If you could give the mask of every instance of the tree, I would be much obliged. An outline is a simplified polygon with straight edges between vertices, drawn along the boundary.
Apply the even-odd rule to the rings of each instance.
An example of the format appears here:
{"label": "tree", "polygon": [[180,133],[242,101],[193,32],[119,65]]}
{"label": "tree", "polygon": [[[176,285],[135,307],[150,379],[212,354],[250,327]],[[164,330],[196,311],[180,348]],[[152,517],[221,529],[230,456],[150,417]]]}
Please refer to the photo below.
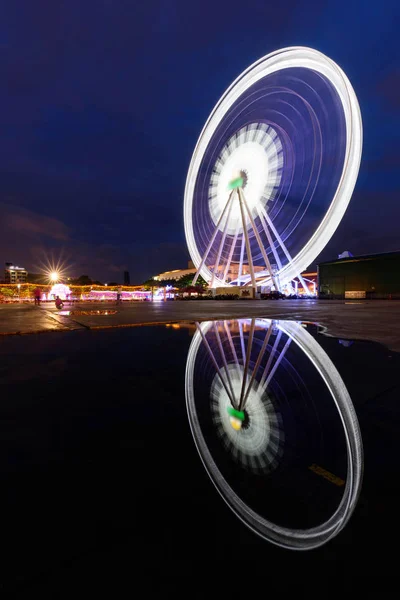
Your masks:
{"label": "tree", "polygon": [[190,285],[182,288],[181,287],[181,291],[184,293],[187,293],[191,298],[191,294],[196,292],[196,287]]}
{"label": "tree", "polygon": [[151,290],[151,298],[153,301],[154,288],[156,288],[160,287],[160,282],[152,278],[146,280],[143,284],[144,287]]}
{"label": "tree", "polygon": [[[192,286],[193,288],[193,284],[194,274],[186,274],[188,275],[184,275],[179,279],[175,282],[175,286],[182,290],[185,288]],[[206,281],[200,276],[199,276],[194,287],[201,287],[203,292],[208,285]]]}
{"label": "tree", "polygon": [[13,288],[9,287],[2,287],[4,288],[0,288],[0,292],[3,296],[7,297],[11,297],[14,296],[15,293]]}
{"label": "tree", "polygon": [[170,286],[176,288],[177,286],[177,280],[173,279],[164,279],[159,281],[158,280],[159,287],[165,287]]}
{"label": "tree", "polygon": [[150,289],[151,288],[160,287],[160,282],[159,281],[152,278],[151,278],[147,280],[141,284],[145,287]]}
{"label": "tree", "polygon": [[92,282],[91,278],[87,275],[81,275],[79,278],[71,280],[71,284],[74,285],[78,285],[83,286],[90,285],[93,283]]}
{"label": "tree", "polygon": [[205,293],[205,287],[202,285],[195,285],[194,288],[195,288],[195,292],[199,295],[201,295]]}

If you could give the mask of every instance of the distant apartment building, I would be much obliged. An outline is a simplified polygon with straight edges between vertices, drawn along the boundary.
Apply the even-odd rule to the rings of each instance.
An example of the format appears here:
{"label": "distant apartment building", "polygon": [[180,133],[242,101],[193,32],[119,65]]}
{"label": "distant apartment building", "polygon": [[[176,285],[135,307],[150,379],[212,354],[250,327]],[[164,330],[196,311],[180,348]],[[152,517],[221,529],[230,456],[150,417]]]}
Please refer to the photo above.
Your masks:
{"label": "distant apartment building", "polygon": [[7,262],[5,265],[4,278],[4,282],[10,284],[26,283],[27,281],[28,273],[26,269],[15,265],[12,263]]}

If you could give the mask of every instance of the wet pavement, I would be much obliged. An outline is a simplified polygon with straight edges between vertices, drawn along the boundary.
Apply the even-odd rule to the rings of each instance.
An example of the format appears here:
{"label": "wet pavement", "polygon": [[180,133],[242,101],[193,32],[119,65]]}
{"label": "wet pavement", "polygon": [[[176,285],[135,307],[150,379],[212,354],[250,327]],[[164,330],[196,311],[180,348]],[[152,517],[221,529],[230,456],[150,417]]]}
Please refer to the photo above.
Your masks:
{"label": "wet pavement", "polygon": [[[113,303],[65,303],[62,311],[58,311],[53,304],[43,304],[40,308],[28,304],[14,305],[0,304],[0,334],[11,333],[31,333],[35,332],[114,327],[128,327],[142,324],[203,321],[211,319],[234,318],[249,316],[260,316],[317,322],[326,328],[327,334],[339,337],[377,341],[396,351],[400,351],[400,301],[340,301],[318,300],[224,301],[179,301],[122,303],[117,306]],[[69,312],[80,312],[101,311],[103,314],[65,314]],[[110,314],[111,310],[118,311],[114,314]]]}
{"label": "wet pavement", "polygon": [[[391,545],[397,534],[400,493],[398,478],[400,420],[399,381],[400,355],[379,344],[323,335],[324,328],[315,324],[250,318],[178,324],[173,318],[167,325],[91,330],[85,326],[48,335],[6,336],[0,337],[0,463],[3,560],[1,566],[0,591],[20,597],[46,596],[69,599],[75,595],[122,597],[128,590],[132,595],[174,597],[181,592],[196,598],[216,590],[256,589],[267,577],[269,589],[285,591],[288,577],[298,586],[321,584],[339,589],[363,566],[355,585],[359,591],[369,572],[378,577],[383,591],[398,558]],[[41,308],[35,312],[50,319]]]}

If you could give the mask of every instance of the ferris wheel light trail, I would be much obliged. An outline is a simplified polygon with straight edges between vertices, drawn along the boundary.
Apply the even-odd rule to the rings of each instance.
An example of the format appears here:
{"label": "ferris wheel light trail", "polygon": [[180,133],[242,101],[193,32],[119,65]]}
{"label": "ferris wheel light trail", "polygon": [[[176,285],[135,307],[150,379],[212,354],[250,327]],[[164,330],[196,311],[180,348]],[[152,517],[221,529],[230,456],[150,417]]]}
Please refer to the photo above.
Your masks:
{"label": "ferris wheel light trail", "polygon": [[221,222],[230,203],[233,196],[234,190],[232,190],[231,194],[222,212],[219,220],[216,227],[213,235],[210,240],[209,244],[194,278],[193,277],[192,285],[195,285],[197,279],[201,272],[202,267],[207,256],[211,249],[212,245],[214,242],[218,232],[218,228]]}
{"label": "ferris wheel light trail", "polygon": [[[251,278],[253,287],[257,286],[256,285],[254,270],[253,259],[251,251],[248,233],[246,227],[243,225],[243,229],[245,242],[245,246],[250,270]],[[238,196],[242,221],[243,224],[245,223],[245,219],[243,207],[243,202],[239,192]]]}
{"label": "ferris wheel light trail", "polygon": [[245,245],[245,239],[243,235],[242,239],[239,267],[238,276],[239,286],[241,281],[243,269],[243,264]]}
{"label": "ferris wheel light trail", "polygon": [[282,264],[279,256],[277,252],[268,227],[264,219],[261,208],[260,206],[257,206],[257,212],[267,237],[268,242],[270,246],[279,269],[282,269]]}
{"label": "ferris wheel light trail", "polygon": [[[289,253],[285,245],[279,235],[273,223],[264,209],[260,207],[261,212],[275,236],[289,262],[292,262],[292,258]],[[301,273],[298,273],[298,278],[302,284],[303,288],[307,293],[309,295],[308,287],[305,282],[303,277],[302,277]]]}
{"label": "ferris wheel light trail", "polygon": [[243,365],[245,362],[245,354],[244,337],[242,323],[239,319],[238,324],[240,339],[240,346],[241,346]]}
{"label": "ferris wheel light trail", "polygon": [[232,242],[228,259],[225,268],[223,276],[224,281],[226,281],[230,266],[231,266],[232,259],[233,253],[235,249],[237,240],[239,233],[239,225],[237,225],[237,226],[234,238],[233,238]]}
{"label": "ferris wheel light trail", "polygon": [[259,385],[260,389],[264,389],[264,382],[270,371],[271,365],[277,351],[281,337],[281,331],[279,331],[277,335],[271,352],[269,357],[265,368],[261,379]]}
{"label": "ferris wheel light trail", "polygon": [[[253,318],[229,321],[217,326],[212,322],[195,323],[197,328],[188,351],[185,381],[186,404],[189,423],[196,447],[209,477],[228,506],[248,528],[263,538],[281,547],[294,550],[308,550],[322,546],[337,535],[346,525],[356,506],[361,489],[363,473],[363,454],[361,434],[356,413],[345,385],[331,360],[315,339],[300,323]],[[308,510],[305,525],[295,523],[288,525],[286,519],[277,519],[275,511],[269,508],[275,473],[278,481],[282,481],[283,472],[300,473],[309,463],[310,447],[315,453],[320,446],[320,457],[332,457],[342,453],[336,430],[337,425],[343,430],[342,446],[344,451],[341,465],[347,470],[340,493],[329,498],[329,508],[322,520],[317,520],[315,525],[310,522]],[[236,397],[241,396],[241,407],[234,406],[218,370],[218,362],[210,349],[217,343],[222,350],[230,348],[224,359],[220,356],[220,364],[227,365]],[[333,422],[330,417],[337,419],[330,447],[320,443],[302,446],[305,432],[311,434],[307,437],[328,438]],[[319,412],[317,408],[320,391],[329,405],[333,400],[332,413]],[[311,395],[293,394],[294,389],[316,389],[315,401],[310,402]],[[235,347],[242,350],[242,360],[231,350],[229,337]],[[276,339],[272,349],[269,344],[270,336],[277,331]],[[320,486],[314,500],[321,503]],[[303,380],[304,358],[309,365],[304,370],[307,380]],[[263,387],[266,377],[272,388],[267,392],[268,383]],[[251,484],[257,497],[256,502],[252,497]],[[216,340],[216,331],[220,336],[227,335],[222,339]],[[307,422],[318,429],[307,429]],[[200,391],[196,388],[196,382],[201,382]],[[278,349],[282,336],[285,343]],[[272,370],[270,367],[279,351]],[[293,502],[299,499],[295,492]],[[296,430],[296,423],[299,427],[299,436]]]}
{"label": "ferris wheel light trail", "polygon": [[271,335],[273,326],[272,322],[271,322],[259,353],[254,369],[243,400],[243,407],[244,407],[252,386],[257,373],[259,368],[267,346]]}
{"label": "ferris wheel light trail", "polygon": [[276,290],[278,287],[267,255],[259,235],[251,213],[247,204],[242,190],[238,187],[238,194],[242,201],[247,211],[249,219],[252,225],[253,231],[267,267],[275,287]]}
{"label": "ferris wheel light trail", "polygon": [[248,375],[248,371],[252,346],[253,340],[255,319],[253,318],[251,322],[251,326],[249,340],[246,355],[246,359],[244,369],[243,380],[241,389],[239,407],[239,411],[243,410],[244,403],[245,399],[244,394]]}
{"label": "ferris wheel light trail", "polygon": [[212,111],[197,141],[188,171],[185,189],[184,208],[185,234],[190,255],[197,270],[193,282],[201,275],[212,287],[231,285],[271,286],[276,289],[291,289],[293,280],[299,279],[306,293],[311,294],[301,274],[317,257],[335,232],[348,206],[358,176],[362,147],[362,121],[357,98],[348,78],[339,66],[321,52],[306,47],[290,47],[272,53],[258,60],[241,74],[224,93]]}
{"label": "ferris wheel light trail", "polygon": [[233,341],[232,336],[227,323],[228,322],[224,321],[224,327],[228,340],[237,370],[238,374],[240,374],[240,369],[239,362],[235,347],[233,343]]}
{"label": "ferris wheel light trail", "polygon": [[232,210],[233,201],[233,197],[230,197],[229,204],[229,209],[227,213],[226,221],[223,232],[223,235],[221,239],[217,256],[216,262],[214,266],[212,278],[211,283],[211,287],[212,287],[215,275],[218,271],[222,250],[226,237],[227,230],[229,222],[229,218]]}
{"label": "ferris wheel light trail", "polygon": [[223,377],[213,353],[203,332],[200,324],[196,321],[196,327],[200,334],[210,356],[219,376],[221,382],[233,406],[235,405],[235,401],[233,396],[230,391]]}
{"label": "ferris wheel light trail", "polygon": [[270,382],[279,366],[279,365],[284,357],[286,352],[288,348],[291,343],[292,339],[289,337],[285,345],[276,361],[267,378],[261,389],[263,390],[263,391],[267,389]]}
{"label": "ferris wheel light trail", "polygon": [[219,333],[215,323],[214,321],[214,329],[220,353],[224,367],[229,386],[233,400],[234,404],[235,407],[236,405],[236,400],[231,381],[228,367],[224,351],[222,345]]}

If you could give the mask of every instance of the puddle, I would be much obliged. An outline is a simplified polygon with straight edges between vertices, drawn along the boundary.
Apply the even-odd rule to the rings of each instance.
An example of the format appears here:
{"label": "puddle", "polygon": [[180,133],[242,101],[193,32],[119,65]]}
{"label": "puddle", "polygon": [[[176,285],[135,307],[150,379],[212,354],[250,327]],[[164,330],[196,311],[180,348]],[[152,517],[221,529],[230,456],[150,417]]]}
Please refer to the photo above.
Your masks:
{"label": "puddle", "polygon": [[[278,570],[282,564],[282,548],[286,548],[285,565],[299,556],[291,550],[315,550],[305,553],[303,565],[306,572],[324,571],[332,555],[341,565],[372,561],[375,573],[389,562],[400,494],[398,488],[400,413],[398,409],[400,356],[378,344],[327,337],[316,323],[256,318],[123,329],[53,333],[48,336],[9,337],[0,344],[0,421],[2,496],[0,501],[5,519],[2,534],[10,577],[37,572],[83,556],[94,572],[98,567],[90,554],[95,533],[99,551],[112,553],[109,564],[131,564],[131,552],[142,568],[151,563],[166,574],[179,563],[196,570],[206,548],[207,564],[216,565],[235,548],[245,548],[246,561],[264,574],[265,564]],[[109,314],[117,311],[62,311],[57,314]]]}
{"label": "puddle", "polygon": [[319,546],[338,534],[350,518],[361,489],[363,466],[363,455],[360,428],[350,396],[333,362],[302,324],[288,321],[274,321],[267,319],[242,319],[198,324],[189,350],[185,384],[187,409],[193,438],[208,474],[227,504],[243,522],[265,539],[286,548],[309,549]]}
{"label": "puddle", "polygon": [[106,315],[104,316],[116,314],[119,312],[116,310],[88,310],[64,311],[62,310],[55,313],[62,316],[84,316],[97,315],[95,316],[102,315]]}

